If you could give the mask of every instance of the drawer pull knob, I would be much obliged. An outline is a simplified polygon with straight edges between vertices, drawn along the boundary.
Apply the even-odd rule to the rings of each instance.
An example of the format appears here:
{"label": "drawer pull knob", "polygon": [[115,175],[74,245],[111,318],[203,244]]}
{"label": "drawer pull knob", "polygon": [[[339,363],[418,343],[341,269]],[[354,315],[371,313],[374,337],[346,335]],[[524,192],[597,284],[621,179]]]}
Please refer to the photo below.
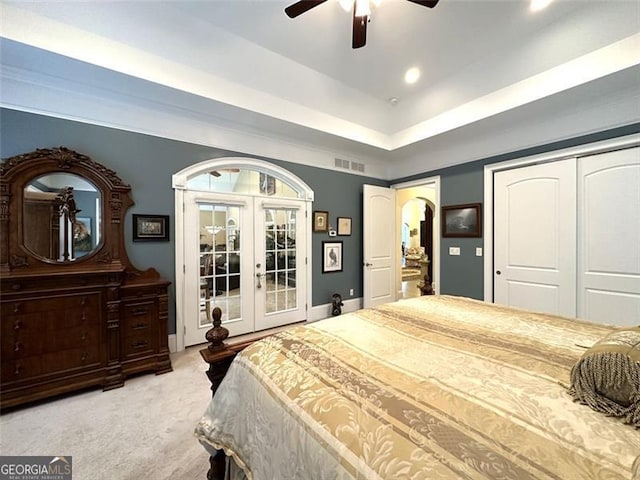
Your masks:
{"label": "drawer pull knob", "polygon": [[18,313],[20,309],[21,304],[19,303],[15,303],[13,307],[13,311],[14,313]]}
{"label": "drawer pull knob", "polygon": [[82,297],[81,302],[80,300],[80,304],[84,306],[86,303],[86,297]]}
{"label": "drawer pull knob", "polygon": [[132,310],[132,315],[137,316],[144,315],[148,313],[148,309],[144,307],[140,307],[142,308],[137,308]]}
{"label": "drawer pull knob", "polygon": [[20,375],[22,371],[22,366],[21,368],[20,364],[16,364],[14,372],[14,375],[18,376],[19,375]]}
{"label": "drawer pull knob", "polygon": [[22,346],[21,342],[17,341],[16,340],[14,347],[14,351],[17,352],[21,351],[22,347]]}
{"label": "drawer pull knob", "polygon": [[85,362],[88,357],[88,354],[85,352],[84,352],[81,357],[81,361]]}
{"label": "drawer pull knob", "polygon": [[88,318],[87,317],[86,312],[83,311],[81,316],[81,320],[84,321]]}
{"label": "drawer pull knob", "polygon": [[144,347],[148,345],[148,342],[146,341],[138,341],[132,344],[133,349],[134,348],[140,348]]}
{"label": "drawer pull knob", "polygon": [[134,324],[132,328],[135,329],[144,329],[148,327],[147,323],[144,323],[141,322]]}
{"label": "drawer pull knob", "polygon": [[87,334],[88,333],[84,332],[81,337],[81,340],[85,341],[87,338]]}
{"label": "drawer pull knob", "polygon": [[14,323],[14,330],[20,330],[22,326],[22,321],[20,319],[16,319]]}

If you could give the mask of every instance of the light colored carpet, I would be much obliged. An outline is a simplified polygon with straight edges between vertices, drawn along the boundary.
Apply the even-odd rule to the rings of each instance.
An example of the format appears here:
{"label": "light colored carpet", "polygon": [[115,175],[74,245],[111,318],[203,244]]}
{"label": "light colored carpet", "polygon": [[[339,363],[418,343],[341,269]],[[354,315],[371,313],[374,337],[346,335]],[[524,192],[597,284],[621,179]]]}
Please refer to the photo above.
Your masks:
{"label": "light colored carpet", "polygon": [[211,399],[210,385],[205,373],[207,368],[197,351],[205,346],[195,346],[171,356],[174,371],[163,375],[143,375],[128,379],[124,387],[106,392],[96,389],[13,411],[0,416],[0,451],[2,455],[40,455],[73,456],[73,480],[145,480],[150,479],[205,480],[209,456],[193,435],[194,427]]}

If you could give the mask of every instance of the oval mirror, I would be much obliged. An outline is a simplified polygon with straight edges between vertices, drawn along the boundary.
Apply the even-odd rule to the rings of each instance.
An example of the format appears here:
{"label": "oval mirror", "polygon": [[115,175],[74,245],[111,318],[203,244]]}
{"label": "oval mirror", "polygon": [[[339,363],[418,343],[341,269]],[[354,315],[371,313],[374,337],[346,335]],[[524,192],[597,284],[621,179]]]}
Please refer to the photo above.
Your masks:
{"label": "oval mirror", "polygon": [[40,176],[30,181],[23,190],[23,246],[32,254],[48,261],[59,262],[70,262],[75,261],[93,252],[100,243],[101,229],[101,193],[92,183],[77,175],[65,173],[53,173]]}

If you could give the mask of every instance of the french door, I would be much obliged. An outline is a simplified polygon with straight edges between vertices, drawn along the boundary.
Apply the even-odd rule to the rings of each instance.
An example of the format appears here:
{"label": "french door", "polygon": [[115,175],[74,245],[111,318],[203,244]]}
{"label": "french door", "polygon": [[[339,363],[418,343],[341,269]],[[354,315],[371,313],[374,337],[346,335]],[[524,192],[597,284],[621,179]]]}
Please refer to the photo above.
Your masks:
{"label": "french door", "polygon": [[233,336],[302,321],[307,318],[306,293],[306,202],[294,199],[271,199],[242,195],[191,191],[185,193],[185,328],[185,346],[202,343],[212,321],[211,312],[217,305],[222,311],[222,323]]}

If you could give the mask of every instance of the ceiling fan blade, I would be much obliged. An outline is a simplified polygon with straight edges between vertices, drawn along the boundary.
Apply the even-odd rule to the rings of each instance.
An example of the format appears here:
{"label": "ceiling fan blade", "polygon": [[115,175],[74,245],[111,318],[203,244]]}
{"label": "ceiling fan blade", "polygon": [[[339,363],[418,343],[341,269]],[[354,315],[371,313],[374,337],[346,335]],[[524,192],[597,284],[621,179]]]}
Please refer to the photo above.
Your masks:
{"label": "ceiling fan blade", "polygon": [[366,42],[366,34],[367,28],[368,16],[356,16],[354,7],[353,21],[352,38],[352,48],[355,49],[365,46]]}
{"label": "ceiling fan blade", "polygon": [[433,8],[438,4],[439,0],[407,0],[410,2],[423,6],[430,8]]}
{"label": "ceiling fan blade", "polygon": [[285,12],[289,18],[294,18],[321,4],[326,2],[328,0],[301,0],[285,8]]}

